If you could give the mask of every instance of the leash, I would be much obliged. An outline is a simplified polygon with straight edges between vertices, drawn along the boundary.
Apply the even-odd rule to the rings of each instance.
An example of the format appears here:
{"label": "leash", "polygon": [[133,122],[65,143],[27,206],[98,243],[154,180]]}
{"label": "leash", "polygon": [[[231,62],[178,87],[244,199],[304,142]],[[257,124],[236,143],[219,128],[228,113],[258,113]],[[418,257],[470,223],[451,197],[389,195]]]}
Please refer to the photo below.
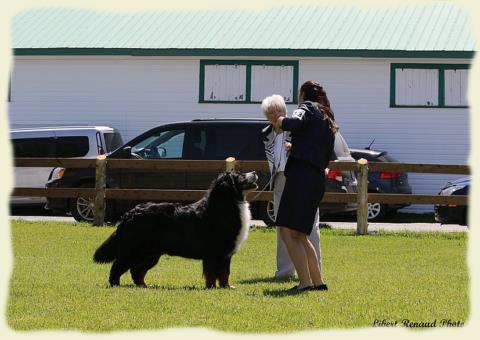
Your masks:
{"label": "leash", "polygon": [[[276,172],[276,165],[274,160],[273,165],[273,167],[272,172],[271,172],[269,181],[266,184],[260,191],[257,191],[257,194],[251,199],[248,201],[254,201],[261,193],[265,192],[265,190],[272,182],[275,176]],[[280,166],[283,157],[281,157],[287,154],[281,151],[278,165]],[[282,143],[281,141],[282,149],[283,149],[285,141],[285,134],[283,134],[282,137]],[[275,146],[274,148],[274,153],[275,151]]]}
{"label": "leash", "polygon": [[252,198],[247,201],[251,202],[249,201],[254,201],[261,193],[265,192],[265,190],[271,183],[273,179],[273,177],[271,174],[270,179],[263,188],[259,191],[257,191],[256,195]]}

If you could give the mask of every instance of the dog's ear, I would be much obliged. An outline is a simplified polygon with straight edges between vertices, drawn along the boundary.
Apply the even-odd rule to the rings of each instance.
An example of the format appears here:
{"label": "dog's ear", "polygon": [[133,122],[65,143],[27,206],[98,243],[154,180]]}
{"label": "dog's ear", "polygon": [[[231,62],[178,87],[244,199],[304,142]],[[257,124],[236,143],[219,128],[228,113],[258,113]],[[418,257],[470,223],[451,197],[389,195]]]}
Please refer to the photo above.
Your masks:
{"label": "dog's ear", "polygon": [[219,173],[217,177],[216,182],[223,182],[227,181],[228,182],[230,181],[231,177],[229,172],[224,171],[224,172]]}
{"label": "dog's ear", "polygon": [[231,173],[225,171],[225,172],[220,173],[215,181],[217,183],[229,186],[233,185],[233,187],[235,182]]}
{"label": "dog's ear", "polygon": [[225,172],[225,182],[232,188],[237,192],[238,190],[237,185],[239,173],[237,171],[233,171],[231,172]]}

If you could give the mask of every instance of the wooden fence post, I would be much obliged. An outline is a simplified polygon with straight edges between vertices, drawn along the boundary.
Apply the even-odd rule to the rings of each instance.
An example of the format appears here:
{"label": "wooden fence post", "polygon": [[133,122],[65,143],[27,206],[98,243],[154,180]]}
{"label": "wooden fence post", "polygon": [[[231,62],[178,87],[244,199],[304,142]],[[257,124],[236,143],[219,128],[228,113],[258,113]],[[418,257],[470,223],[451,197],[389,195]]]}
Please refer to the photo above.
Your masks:
{"label": "wooden fence post", "polygon": [[357,161],[358,170],[357,183],[357,235],[363,235],[367,234],[368,230],[368,161],[362,158]]}
{"label": "wooden fence post", "polygon": [[225,160],[226,162],[226,172],[231,172],[235,170],[235,158],[233,157],[229,157]]}
{"label": "wooden fence post", "polygon": [[95,197],[93,211],[94,217],[93,226],[101,226],[104,224],[105,216],[105,199],[106,177],[106,155],[99,155],[96,160],[96,166],[95,189]]}

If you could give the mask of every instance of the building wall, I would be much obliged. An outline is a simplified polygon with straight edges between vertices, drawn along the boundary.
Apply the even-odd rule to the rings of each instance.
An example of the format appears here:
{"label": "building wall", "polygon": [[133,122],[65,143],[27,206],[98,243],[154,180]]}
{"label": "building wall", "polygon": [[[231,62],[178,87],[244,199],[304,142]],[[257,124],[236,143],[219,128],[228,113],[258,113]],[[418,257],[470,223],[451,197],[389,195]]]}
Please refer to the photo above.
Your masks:
{"label": "building wall", "polygon": [[[262,117],[259,104],[227,104],[199,103],[199,58],[129,57],[59,57],[16,57],[12,74],[9,116],[11,127],[77,124],[108,125],[119,129],[126,141],[155,126],[172,121],[190,120],[195,118]],[[299,85],[306,80],[315,79],[323,83],[328,95],[343,135],[351,147],[360,148],[367,146],[375,138],[372,148],[386,150],[401,162],[424,163],[467,164],[469,153],[469,108],[390,108],[390,63],[469,63],[469,60],[346,58],[284,58],[299,61]],[[429,193],[436,194],[445,182],[460,177],[449,175],[409,174],[414,193]],[[431,210],[433,206],[414,206],[406,210],[419,212]],[[296,105],[289,105],[290,113]],[[282,60],[282,58],[270,58],[267,60]]]}

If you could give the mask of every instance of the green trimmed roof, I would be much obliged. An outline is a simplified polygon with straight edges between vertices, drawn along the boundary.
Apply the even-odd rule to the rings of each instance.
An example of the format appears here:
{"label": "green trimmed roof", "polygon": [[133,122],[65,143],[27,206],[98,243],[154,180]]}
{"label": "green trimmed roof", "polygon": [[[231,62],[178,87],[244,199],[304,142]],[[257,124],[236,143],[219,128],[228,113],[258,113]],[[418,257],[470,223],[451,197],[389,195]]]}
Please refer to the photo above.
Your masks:
{"label": "green trimmed roof", "polygon": [[154,50],[175,51],[196,54],[200,51],[229,51],[242,55],[241,51],[265,51],[274,51],[287,56],[300,50],[305,55],[315,55],[315,51],[329,55],[329,51],[376,51],[439,52],[462,53],[470,56],[475,48],[468,17],[462,9],[448,2],[437,1],[421,5],[410,5],[391,7],[359,7],[340,5],[312,5],[276,6],[262,11],[248,10],[176,10],[133,12],[107,12],[66,8],[42,8],[21,12],[14,17],[12,25],[13,45],[16,54],[43,54],[52,54],[56,51],[79,51],[83,49],[89,54],[102,54],[101,50],[109,50],[112,55],[134,49],[140,54],[148,54]]}

